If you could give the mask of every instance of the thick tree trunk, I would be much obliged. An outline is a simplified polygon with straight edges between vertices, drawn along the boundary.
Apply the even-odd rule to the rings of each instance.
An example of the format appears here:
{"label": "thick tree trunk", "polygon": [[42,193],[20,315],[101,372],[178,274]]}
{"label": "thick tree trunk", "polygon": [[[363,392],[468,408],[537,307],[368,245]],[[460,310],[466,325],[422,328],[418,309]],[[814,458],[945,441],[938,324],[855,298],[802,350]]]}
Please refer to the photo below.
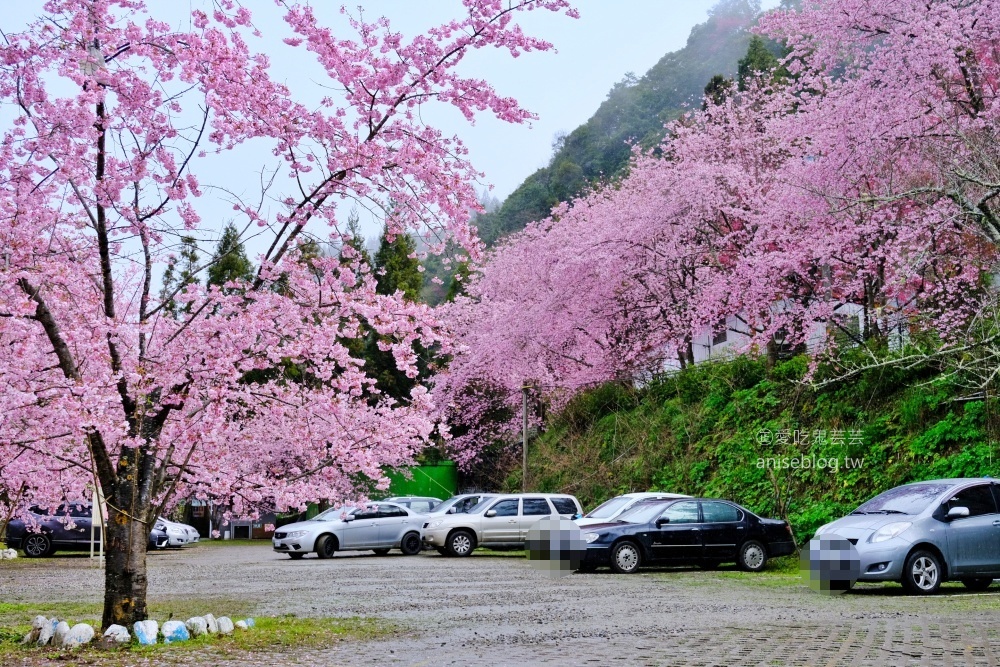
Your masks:
{"label": "thick tree trunk", "polygon": [[106,530],[105,597],[102,627],[106,629],[110,624],[119,624],[128,627],[133,623],[147,618],[146,594],[147,589],[146,551],[148,543],[152,510],[152,458],[147,447],[124,448],[118,462],[116,479],[112,489],[105,489],[108,509],[108,518]]}
{"label": "thick tree trunk", "polygon": [[148,523],[139,517],[130,517],[127,511],[117,511],[111,506],[118,503],[109,503],[106,531],[105,598],[102,628],[106,628],[112,624],[119,624],[130,628],[132,623],[147,618],[146,596],[147,586],[146,551],[150,529]]}

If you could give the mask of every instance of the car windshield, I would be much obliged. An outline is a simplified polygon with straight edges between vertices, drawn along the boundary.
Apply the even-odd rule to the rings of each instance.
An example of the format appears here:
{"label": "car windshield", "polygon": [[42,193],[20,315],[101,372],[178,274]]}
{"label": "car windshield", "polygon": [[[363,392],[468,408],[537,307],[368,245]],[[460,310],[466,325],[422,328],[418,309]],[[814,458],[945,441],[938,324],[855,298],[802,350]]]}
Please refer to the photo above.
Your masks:
{"label": "car windshield", "polygon": [[636,506],[619,515],[615,520],[637,524],[648,523],[652,521],[663,512],[667,505],[663,503],[641,503]]}
{"label": "car windshield", "polygon": [[634,499],[623,496],[619,496],[611,499],[605,502],[584,516],[585,518],[600,519],[605,519],[613,516],[624,508],[628,506]]}
{"label": "car windshield", "polygon": [[355,506],[346,505],[343,506],[327,509],[311,519],[315,521],[329,521],[341,519],[342,514],[346,514],[355,509]]}
{"label": "car windshield", "polygon": [[925,510],[938,497],[953,486],[949,484],[913,484],[895,488],[885,492],[868,501],[857,508],[852,514],[918,514]]}

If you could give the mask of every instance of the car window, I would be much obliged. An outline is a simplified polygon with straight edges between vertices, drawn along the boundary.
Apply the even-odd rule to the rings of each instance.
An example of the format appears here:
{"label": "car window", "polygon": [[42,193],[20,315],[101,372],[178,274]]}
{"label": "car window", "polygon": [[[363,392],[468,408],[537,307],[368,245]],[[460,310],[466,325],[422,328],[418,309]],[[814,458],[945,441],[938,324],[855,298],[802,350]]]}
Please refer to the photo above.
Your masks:
{"label": "car window", "polygon": [[989,484],[981,484],[961,490],[945,503],[946,511],[954,507],[966,507],[969,511],[969,516],[977,516],[996,513],[997,509],[993,494]]}
{"label": "car window", "polygon": [[728,503],[716,502],[704,502],[702,505],[702,510],[705,523],[739,522],[742,518],[742,513],[736,508]]}
{"label": "car window", "polygon": [[76,518],[90,518],[92,515],[90,506],[81,505],[72,505],[70,508],[70,516]]}
{"label": "car window", "polygon": [[363,508],[359,509],[353,513],[355,520],[373,519],[378,517],[380,512],[375,508]]}
{"label": "car window", "polygon": [[528,516],[540,516],[549,515],[552,513],[548,503],[545,498],[525,498],[523,501],[523,515]]}
{"label": "car window", "polygon": [[556,509],[557,513],[567,515],[575,515],[579,510],[571,498],[559,497],[561,498],[551,498],[550,500]]}
{"label": "car window", "polygon": [[412,510],[416,512],[425,513],[429,512],[433,506],[429,501],[414,501],[409,504],[409,506]]}
{"label": "car window", "polygon": [[698,503],[694,502],[681,502],[670,506],[661,516],[668,519],[670,524],[699,523]]}
{"label": "car window", "polygon": [[496,516],[517,516],[518,512],[518,507],[519,501],[515,499],[506,499],[498,502],[491,507],[491,509],[496,511]]}
{"label": "car window", "polygon": [[379,507],[378,514],[379,518],[403,517],[407,516],[407,512],[401,508],[393,506],[384,506]]}

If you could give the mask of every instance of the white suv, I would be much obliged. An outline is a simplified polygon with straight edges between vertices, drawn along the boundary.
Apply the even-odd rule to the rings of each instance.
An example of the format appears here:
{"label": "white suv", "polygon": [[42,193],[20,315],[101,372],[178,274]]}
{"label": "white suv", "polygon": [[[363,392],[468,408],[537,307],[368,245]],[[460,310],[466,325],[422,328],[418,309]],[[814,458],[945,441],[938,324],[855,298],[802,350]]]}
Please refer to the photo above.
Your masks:
{"label": "white suv", "polygon": [[583,511],[578,499],[570,495],[537,493],[533,494],[509,494],[488,498],[465,514],[454,514],[431,518],[424,524],[422,537],[424,544],[433,548],[443,555],[458,556],[467,556],[478,546],[499,546],[524,547],[529,529],[543,517],[562,516],[569,519],[579,516]]}

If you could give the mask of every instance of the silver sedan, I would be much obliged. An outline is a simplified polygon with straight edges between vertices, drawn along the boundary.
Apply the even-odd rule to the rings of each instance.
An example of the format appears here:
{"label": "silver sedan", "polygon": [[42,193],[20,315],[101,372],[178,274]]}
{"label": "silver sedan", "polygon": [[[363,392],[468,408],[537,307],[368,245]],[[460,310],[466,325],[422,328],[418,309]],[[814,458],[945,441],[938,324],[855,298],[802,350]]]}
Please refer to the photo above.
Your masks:
{"label": "silver sedan", "polygon": [[[958,580],[973,590],[985,590],[1000,573],[1000,486],[998,480],[989,478],[933,480],[908,484],[887,491],[861,505],[849,515],[819,528],[814,543],[837,539],[843,540],[860,581],[899,581],[909,593],[928,594],[936,592],[943,581]],[[824,568],[822,549],[810,549],[813,571],[822,572]],[[838,551],[830,555],[839,559],[842,552]]]}
{"label": "silver sedan", "polygon": [[394,503],[380,502],[357,507],[348,506],[329,509],[311,519],[279,527],[274,534],[272,540],[274,551],[281,553],[286,553],[293,559],[301,559],[306,553],[315,552],[319,558],[331,558],[337,551],[360,550],[372,550],[378,555],[384,555],[394,548],[400,549],[404,555],[415,555],[421,551],[421,526],[425,516]]}

